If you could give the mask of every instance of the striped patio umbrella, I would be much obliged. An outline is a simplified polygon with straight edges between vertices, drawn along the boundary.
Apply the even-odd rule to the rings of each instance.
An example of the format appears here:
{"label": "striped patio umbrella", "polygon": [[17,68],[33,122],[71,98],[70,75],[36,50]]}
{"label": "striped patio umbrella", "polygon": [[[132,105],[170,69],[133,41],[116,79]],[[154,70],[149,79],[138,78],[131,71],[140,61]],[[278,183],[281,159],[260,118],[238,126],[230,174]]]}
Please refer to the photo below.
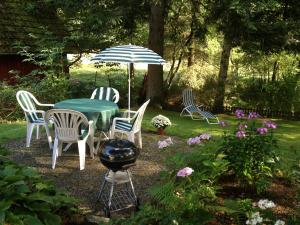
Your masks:
{"label": "striped patio umbrella", "polygon": [[130,45],[124,45],[107,48],[96,55],[91,59],[93,60],[103,62],[107,62],[124,63],[128,65],[128,76],[129,74],[128,83],[128,108],[130,111],[130,75],[131,73],[130,68],[130,64],[142,63],[147,64],[152,64],[161,65],[165,64],[165,60],[160,56],[158,54],[147,48],[139,46],[128,44]]}

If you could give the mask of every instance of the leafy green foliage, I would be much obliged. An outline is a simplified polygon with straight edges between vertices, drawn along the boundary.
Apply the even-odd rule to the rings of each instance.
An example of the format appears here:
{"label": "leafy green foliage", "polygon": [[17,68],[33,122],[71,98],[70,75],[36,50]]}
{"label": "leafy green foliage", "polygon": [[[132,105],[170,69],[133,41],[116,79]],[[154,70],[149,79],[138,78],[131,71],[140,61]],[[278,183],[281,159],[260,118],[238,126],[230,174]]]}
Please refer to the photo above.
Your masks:
{"label": "leafy green foliage", "polygon": [[[153,197],[157,204],[166,209],[169,214],[173,215],[174,219],[180,224],[204,224],[208,221],[213,218],[214,213],[220,210],[226,210],[217,201],[216,193],[218,189],[216,185],[217,180],[227,169],[227,162],[221,158],[215,159],[213,154],[205,154],[205,150],[194,148],[192,152],[182,154],[178,154],[170,158],[167,163],[169,170],[162,173],[162,183],[159,184],[149,189],[149,192]],[[175,176],[180,168],[187,166],[192,167],[194,171],[190,176],[184,177]]]}
{"label": "leafy green foliage", "polygon": [[[229,168],[232,169],[242,184],[251,185],[256,187],[258,192],[263,192],[267,187],[269,183],[269,178],[271,178],[273,174],[276,162],[278,162],[278,158],[275,149],[277,146],[277,141],[271,129],[267,134],[258,134],[254,119],[253,121],[248,121],[248,125],[240,123],[237,130],[235,130],[233,134],[225,133],[223,137],[223,141],[220,148],[217,153],[225,155],[225,159],[229,161]],[[245,137],[238,137],[238,132],[245,132]],[[244,131],[239,129],[245,129]]]}
{"label": "leafy green foliage", "polygon": [[53,184],[44,180],[36,171],[30,168],[17,165],[6,158],[2,154],[4,150],[1,148],[0,155],[0,222],[9,224],[40,225],[57,225],[61,224],[61,219],[60,215],[70,213],[74,210],[76,201],[72,198],[64,193],[56,190]]}
{"label": "leafy green foliage", "polygon": [[247,213],[251,212],[252,210],[252,201],[249,199],[245,199],[241,200],[239,199],[235,200],[227,199],[224,202],[224,206],[226,206],[228,210],[227,212],[231,215],[237,224],[238,225],[244,225],[247,219]]}

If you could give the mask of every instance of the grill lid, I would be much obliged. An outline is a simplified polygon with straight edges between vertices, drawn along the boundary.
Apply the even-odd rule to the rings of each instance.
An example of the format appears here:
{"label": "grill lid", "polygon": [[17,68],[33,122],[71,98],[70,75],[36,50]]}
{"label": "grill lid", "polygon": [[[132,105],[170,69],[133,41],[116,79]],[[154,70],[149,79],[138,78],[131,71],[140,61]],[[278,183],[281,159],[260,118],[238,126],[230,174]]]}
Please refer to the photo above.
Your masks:
{"label": "grill lid", "polygon": [[100,153],[100,158],[103,163],[103,161],[116,162],[125,162],[130,160],[134,160],[138,157],[139,152],[138,148],[131,142],[127,140],[110,139],[104,143],[103,148]]}

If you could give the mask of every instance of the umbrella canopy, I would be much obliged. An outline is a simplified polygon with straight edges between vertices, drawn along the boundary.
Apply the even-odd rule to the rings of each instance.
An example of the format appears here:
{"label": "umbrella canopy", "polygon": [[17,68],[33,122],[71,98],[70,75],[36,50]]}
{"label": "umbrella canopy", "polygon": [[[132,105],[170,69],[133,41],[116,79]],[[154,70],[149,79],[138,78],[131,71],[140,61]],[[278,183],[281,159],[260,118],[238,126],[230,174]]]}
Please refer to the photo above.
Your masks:
{"label": "umbrella canopy", "polygon": [[117,46],[109,48],[107,48],[96,55],[94,57],[92,60],[97,60],[105,62],[129,63],[134,63],[132,64],[138,63],[155,64],[160,65],[165,64],[165,60],[160,56],[156,53],[151,50],[150,49],[139,46],[131,45],[123,45],[121,46]]}
{"label": "umbrella canopy", "polygon": [[128,81],[128,109],[130,112],[130,64],[143,63],[147,64],[151,64],[162,65],[166,63],[164,59],[156,53],[149,49],[144,47],[128,44],[130,45],[124,45],[107,48],[94,56],[92,60],[103,62],[108,62],[123,63],[128,65],[129,78]]}

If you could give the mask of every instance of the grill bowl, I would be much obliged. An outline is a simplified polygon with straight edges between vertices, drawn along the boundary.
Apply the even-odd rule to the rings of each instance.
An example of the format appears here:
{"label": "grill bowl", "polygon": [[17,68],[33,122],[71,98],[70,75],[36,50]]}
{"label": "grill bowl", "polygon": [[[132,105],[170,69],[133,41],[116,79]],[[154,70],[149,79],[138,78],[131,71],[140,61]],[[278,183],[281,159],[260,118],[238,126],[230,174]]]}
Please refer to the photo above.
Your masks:
{"label": "grill bowl", "polygon": [[100,153],[100,160],[104,166],[113,171],[123,170],[133,166],[139,154],[139,149],[131,142],[127,140],[114,139],[110,139],[104,143],[103,147]]}

